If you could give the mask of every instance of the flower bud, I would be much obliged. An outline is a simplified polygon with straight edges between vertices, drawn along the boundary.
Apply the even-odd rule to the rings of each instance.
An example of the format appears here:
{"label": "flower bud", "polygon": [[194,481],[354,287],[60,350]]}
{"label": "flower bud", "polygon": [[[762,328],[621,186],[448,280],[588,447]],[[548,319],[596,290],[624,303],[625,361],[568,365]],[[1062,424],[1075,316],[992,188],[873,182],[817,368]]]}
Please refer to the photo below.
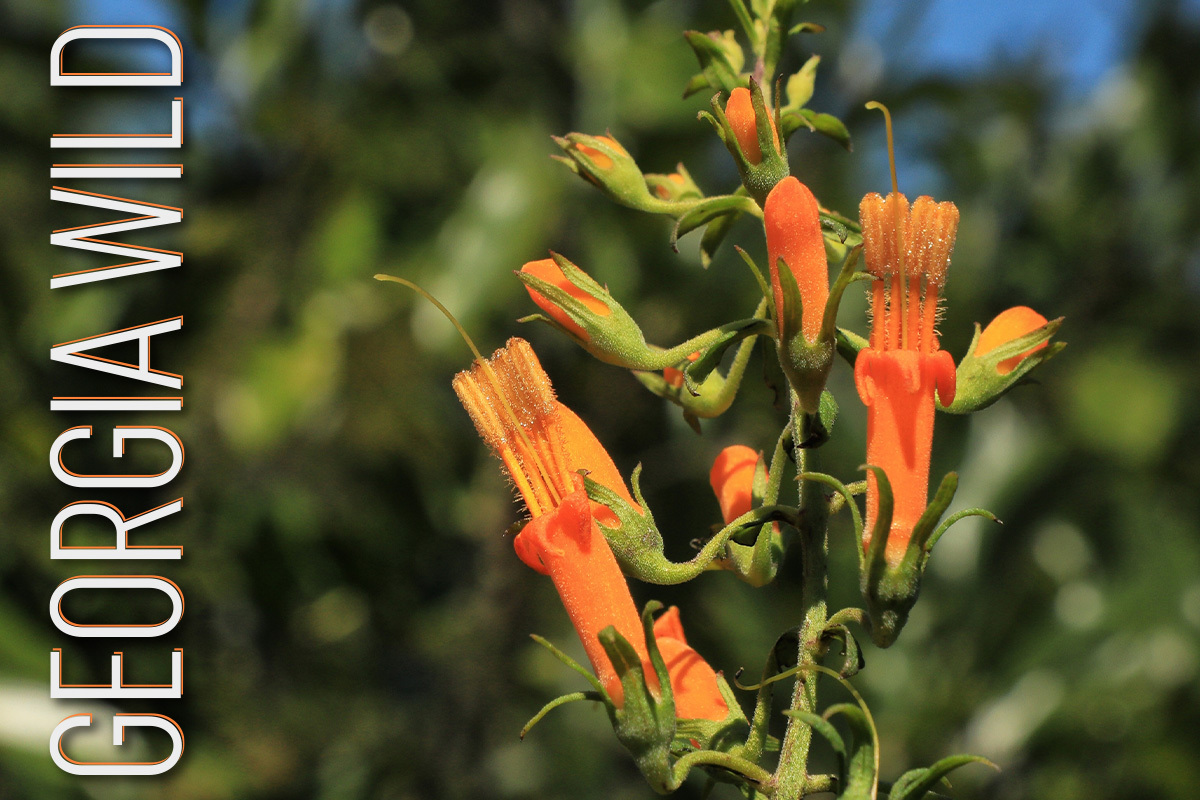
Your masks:
{"label": "flower bud", "polygon": [[666,210],[663,201],[651,195],[645,178],[634,160],[618,141],[610,136],[591,136],[579,133],[571,133],[564,137],[553,137],[565,155],[556,157],[578,174],[599,188],[612,199],[624,205],[640,210],[662,213]]}
{"label": "flower bud", "polygon": [[1065,343],[1049,343],[1063,322],[1062,318],[1050,321],[1029,307],[1020,306],[1008,309],[1000,314],[981,331],[977,323],[975,336],[957,371],[958,392],[950,405],[938,405],[941,410],[959,414],[971,413],[992,404],[1036,367],[1061,351]]}
{"label": "flower bud", "polygon": [[[521,272],[552,284],[582,304],[586,311],[600,319],[610,316],[611,311],[601,292],[591,294],[586,287],[577,285],[569,280],[554,259],[549,258],[528,262],[521,268]],[[565,310],[552,302],[532,287],[526,286],[532,300],[556,322],[577,338],[586,342],[591,338],[588,332],[580,325],[573,321]]]}
{"label": "flower bud", "polygon": [[835,347],[833,335],[824,335],[824,320],[830,296],[828,266],[817,201],[807,187],[794,177],[788,175],[775,186],[766,199],[764,215],[771,283],[774,296],[778,354],[785,374],[797,393],[802,410],[811,414],[818,411],[820,396],[831,368]]}
{"label": "flower bud", "polygon": [[666,201],[697,200],[702,198],[703,194],[682,164],[678,164],[676,172],[665,174],[647,173],[644,177],[651,192],[660,199]]}
{"label": "flower bud", "polygon": [[[762,493],[768,481],[768,471],[759,453],[744,445],[732,445],[723,449],[714,461],[710,474],[710,483],[721,509],[723,521],[727,525],[763,503]],[[763,586],[774,579],[783,555],[782,537],[777,521],[759,526],[753,544],[740,544],[731,540],[727,543],[724,557],[717,562],[720,567],[733,573],[752,586]]]}
{"label": "flower bud", "polygon": [[[725,114],[746,159],[752,165],[758,165],[762,160],[762,151],[758,139],[757,120],[751,94],[748,89],[740,87],[732,91],[725,107]],[[775,152],[779,152],[779,143],[778,132],[771,125]]]}
{"label": "flower bud", "polygon": [[[981,357],[1000,346],[1027,334],[1045,325],[1048,321],[1041,314],[1026,306],[1011,307],[1002,312],[983,329],[976,347],[975,355]],[[1005,375],[1011,372],[1027,356],[1046,347],[1048,342],[1043,341],[1011,358],[1006,359],[998,363],[996,370],[998,374]]]}
{"label": "flower bud", "polygon": [[748,90],[740,87],[733,89],[724,108],[719,104],[719,95],[712,98],[711,113],[701,111],[701,116],[712,124],[733,157],[747,192],[761,206],[765,203],[767,196],[775,185],[789,175],[786,151],[780,145],[779,134],[773,114],[766,106],[762,90],[751,77]]}

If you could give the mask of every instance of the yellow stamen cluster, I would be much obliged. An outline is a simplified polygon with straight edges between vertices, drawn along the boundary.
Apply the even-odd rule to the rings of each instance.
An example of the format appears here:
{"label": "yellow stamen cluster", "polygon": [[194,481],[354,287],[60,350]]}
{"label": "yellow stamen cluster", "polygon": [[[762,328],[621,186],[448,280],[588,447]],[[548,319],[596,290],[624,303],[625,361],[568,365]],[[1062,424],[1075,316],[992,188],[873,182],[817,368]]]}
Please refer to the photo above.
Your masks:
{"label": "yellow stamen cluster", "polygon": [[885,199],[874,192],[865,196],[859,208],[867,270],[877,278],[872,297],[872,329],[870,343],[875,350],[906,349],[930,353],[938,349],[936,330],[939,294],[945,283],[947,270],[957,231],[959,212],[952,202],[936,202],[926,196],[919,197],[910,207],[905,195],[893,191]]}
{"label": "yellow stamen cluster", "polygon": [[486,444],[500,458],[534,518],[552,510],[572,488],[563,433],[553,386],[527,341],[514,337],[488,359],[475,361],[470,369],[457,374],[453,381],[453,388]]}

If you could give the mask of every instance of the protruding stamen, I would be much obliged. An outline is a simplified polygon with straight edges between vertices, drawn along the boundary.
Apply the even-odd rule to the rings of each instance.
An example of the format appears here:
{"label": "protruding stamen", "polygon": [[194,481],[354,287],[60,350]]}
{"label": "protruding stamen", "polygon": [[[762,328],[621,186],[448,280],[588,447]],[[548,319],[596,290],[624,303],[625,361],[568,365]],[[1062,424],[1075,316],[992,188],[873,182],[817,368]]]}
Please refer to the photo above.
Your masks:
{"label": "protruding stamen", "polygon": [[486,444],[500,457],[534,517],[539,516],[559,504],[572,487],[563,434],[557,414],[557,403],[549,380],[528,343],[515,337],[488,360],[477,360],[469,371],[459,373],[452,384]]}
{"label": "protruding stamen", "polygon": [[913,203],[909,225],[909,235],[906,260],[912,271],[925,277],[926,287],[920,326],[920,350],[928,353],[937,350],[936,327],[939,294],[945,283],[949,261],[955,241],[959,219],[958,208],[951,202],[936,202],[925,195]]}
{"label": "protruding stamen", "polygon": [[872,299],[873,320],[871,346],[877,349],[902,347],[902,326],[907,306],[903,283],[905,241],[907,237],[908,201],[903,194],[891,193],[884,199],[874,192],[865,196],[860,206],[860,216],[864,249],[868,272],[877,277]]}

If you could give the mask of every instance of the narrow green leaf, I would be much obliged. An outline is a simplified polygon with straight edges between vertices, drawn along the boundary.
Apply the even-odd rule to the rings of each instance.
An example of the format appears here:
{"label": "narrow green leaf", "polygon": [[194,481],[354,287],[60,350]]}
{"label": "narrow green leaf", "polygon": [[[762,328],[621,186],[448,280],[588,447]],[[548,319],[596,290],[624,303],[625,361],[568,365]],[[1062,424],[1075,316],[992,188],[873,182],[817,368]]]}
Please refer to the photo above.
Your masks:
{"label": "narrow green leaf", "polygon": [[580,691],[561,696],[549,702],[532,718],[526,724],[519,733],[519,738],[524,739],[528,732],[552,710],[567,703],[585,700],[603,702],[604,698],[598,692],[590,691]]}

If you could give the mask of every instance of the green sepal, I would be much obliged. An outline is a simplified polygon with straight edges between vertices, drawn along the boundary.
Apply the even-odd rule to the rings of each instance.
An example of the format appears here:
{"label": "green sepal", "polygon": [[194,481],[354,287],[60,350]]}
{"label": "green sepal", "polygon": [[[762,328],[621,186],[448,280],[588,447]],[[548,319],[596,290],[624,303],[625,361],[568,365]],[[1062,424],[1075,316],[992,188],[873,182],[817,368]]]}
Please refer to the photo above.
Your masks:
{"label": "green sepal", "polygon": [[952,501],[958,487],[958,477],[956,472],[949,472],[943,478],[934,496],[914,526],[903,561],[918,561],[922,566],[931,548],[927,545],[942,516]]}
{"label": "green sepal", "polygon": [[931,535],[925,545],[926,554],[930,552],[944,533],[957,522],[965,518],[973,516],[982,517],[1002,526],[1004,522],[990,511],[980,508],[972,508],[957,512],[946,519]]}
{"label": "green sepal", "polygon": [[[674,703],[669,680],[660,680],[659,696],[650,689],[642,662],[633,646],[611,625],[600,631],[598,638],[621,682],[624,695],[623,706],[609,710],[610,718],[618,740],[631,755],[646,780],[657,793],[665,794],[672,790],[672,768],[670,750],[675,731]],[[650,630],[646,644],[656,673],[667,673]],[[643,621],[650,613],[651,604],[643,617]]]}
{"label": "green sepal", "polygon": [[844,293],[850,284],[865,277],[870,278],[869,273],[857,272],[857,264],[863,248],[861,244],[851,248],[846,254],[838,274],[830,288],[829,294],[824,309],[820,336],[822,340],[836,343],[838,338],[838,329],[836,325],[837,316]]}
{"label": "green sepal", "polygon": [[803,127],[832,139],[848,151],[853,151],[853,146],[849,132],[844,123],[836,117],[827,113],[817,112],[807,108],[801,108],[794,111],[785,112],[781,119],[781,129],[785,141],[797,130]]}
{"label": "green sepal", "polygon": [[1054,357],[1066,347],[1066,342],[1056,342],[1024,357],[1011,372],[1002,375],[998,371],[999,363],[1020,355],[1032,347],[1048,342],[1060,328],[1065,318],[1061,317],[1050,321],[1035,330],[1001,345],[981,356],[975,354],[981,334],[981,326],[976,322],[974,336],[966,354],[957,367],[955,398],[948,408],[938,403],[939,410],[955,414],[968,414],[991,405],[1038,366]]}
{"label": "green sepal", "polygon": [[967,516],[983,516],[998,522],[994,515],[982,509],[970,509],[951,515],[943,524],[938,524],[952,501],[958,485],[957,473],[951,472],[944,476],[933,498],[913,527],[906,549],[897,563],[889,562],[886,553],[893,512],[893,495],[886,475],[880,467],[867,466],[876,479],[878,495],[878,511],[868,549],[860,562],[861,587],[869,616],[872,639],[881,648],[889,647],[899,635],[919,595],[921,580],[933,547],[949,526]]}
{"label": "green sepal", "polygon": [[716,679],[719,691],[729,711],[725,720],[719,721],[703,719],[677,719],[674,747],[676,752],[691,750],[712,750],[742,754],[741,749],[749,730],[749,724],[737,698],[722,673],[717,673]]}
{"label": "green sepal", "polygon": [[708,33],[697,31],[684,31],[684,38],[695,53],[701,68],[701,74],[690,79],[684,97],[707,86],[716,91],[729,92],[743,84],[740,73],[744,63],[744,54],[733,31],[729,30],[724,32],[715,31]]}
{"label": "green sepal", "polygon": [[836,340],[819,337],[817,342],[811,344],[804,336],[801,323],[802,319],[803,301],[794,275],[781,257],[776,264],[784,307],[781,316],[782,327],[776,340],[779,362],[788,381],[796,393],[801,411],[807,414],[819,414],[821,396],[831,369]]}
{"label": "green sepal", "polygon": [[606,706],[612,706],[612,701],[604,687],[592,673],[556,647],[543,637],[532,633],[529,637],[548,651],[558,660],[569,668],[583,676],[599,695]]}
{"label": "green sepal", "polygon": [[950,772],[962,766],[973,763],[980,763],[999,770],[997,765],[985,758],[975,755],[962,754],[945,757],[929,767],[913,769],[905,773],[894,783],[888,796],[888,800],[920,800],[931,792],[932,788]]}
{"label": "green sepal", "polygon": [[618,517],[618,526],[612,527],[597,523],[624,573],[641,581],[661,585],[672,585],[691,580],[707,569],[726,568],[722,560],[726,546],[733,536],[744,530],[762,526],[776,520],[795,521],[795,510],[788,507],[770,506],[753,509],[732,521],[705,543],[698,554],[686,562],[671,562],[665,556],[662,536],[640,490],[641,464],[631,474],[632,494],[644,511],[639,511],[615,492],[584,475],[585,488],[590,499],[607,507]]}
{"label": "green sepal", "polygon": [[715,562],[716,566],[730,572],[752,587],[759,588],[772,582],[776,576],[784,558],[786,550],[782,534],[774,524],[767,523],[759,527],[752,544],[744,544],[730,540],[726,543],[726,554]]}

